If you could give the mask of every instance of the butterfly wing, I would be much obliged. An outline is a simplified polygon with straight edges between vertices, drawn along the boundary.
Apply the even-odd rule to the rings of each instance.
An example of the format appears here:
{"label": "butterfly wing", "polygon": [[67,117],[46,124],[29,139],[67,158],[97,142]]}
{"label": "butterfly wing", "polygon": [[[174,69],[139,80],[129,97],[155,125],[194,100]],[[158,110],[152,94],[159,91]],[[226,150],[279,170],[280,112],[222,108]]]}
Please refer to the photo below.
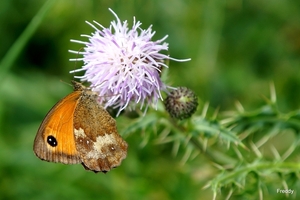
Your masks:
{"label": "butterfly wing", "polygon": [[96,96],[90,91],[83,91],[82,95],[75,110],[74,121],[74,132],[76,144],[77,149],[81,158],[83,166],[88,170],[96,172],[103,171],[101,172],[106,172],[113,168],[118,166],[121,164],[122,160],[126,158],[127,152],[127,144],[121,137],[118,133],[116,126],[116,122],[102,106],[97,103]]}
{"label": "butterfly wing", "polygon": [[39,128],[36,136],[34,142],[34,152],[40,159],[52,162],[58,162],[66,164],[72,164],[81,163],[81,161],[75,145],[75,140],[73,132],[73,120],[74,112],[81,94],[81,91],[75,91],[70,94],[61,100],[56,104],[53,107],[48,113]]}

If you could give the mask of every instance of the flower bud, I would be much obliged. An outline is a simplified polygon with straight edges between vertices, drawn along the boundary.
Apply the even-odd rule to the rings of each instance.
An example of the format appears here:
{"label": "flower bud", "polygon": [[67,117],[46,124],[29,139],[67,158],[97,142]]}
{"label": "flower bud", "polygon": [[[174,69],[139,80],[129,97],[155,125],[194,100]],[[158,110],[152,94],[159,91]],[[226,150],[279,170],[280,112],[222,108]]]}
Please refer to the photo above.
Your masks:
{"label": "flower bud", "polygon": [[184,119],[191,117],[192,114],[196,111],[198,104],[198,99],[194,92],[191,90],[185,87],[179,87],[171,92],[170,92],[167,98],[166,97],[165,106],[166,110],[167,110],[172,118],[176,118],[181,120]]}

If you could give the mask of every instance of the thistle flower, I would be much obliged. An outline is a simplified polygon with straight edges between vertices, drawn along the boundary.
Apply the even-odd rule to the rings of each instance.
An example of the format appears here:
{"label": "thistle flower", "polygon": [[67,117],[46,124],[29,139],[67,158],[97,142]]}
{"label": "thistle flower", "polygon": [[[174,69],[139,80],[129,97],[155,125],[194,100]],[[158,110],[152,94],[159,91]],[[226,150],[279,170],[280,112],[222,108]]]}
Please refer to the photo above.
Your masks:
{"label": "thistle flower", "polygon": [[150,41],[155,33],[152,29],[152,26],[145,30],[141,28],[141,22],[137,21],[133,17],[133,25],[129,30],[127,21],[121,22],[117,15],[110,9],[109,9],[115,17],[117,21],[112,21],[108,29],[104,27],[96,21],[86,23],[95,29],[95,32],[90,35],[80,35],[88,38],[89,41],[70,40],[73,42],[85,45],[83,52],[70,50],[71,53],[82,54],[82,58],[69,59],[72,61],[84,61],[82,68],[71,71],[70,73],[75,73],[81,71],[85,71],[84,76],[75,76],[75,78],[79,78],[83,81],[87,81],[91,83],[90,88],[99,94],[99,102],[106,107],[112,107],[120,109],[118,113],[127,107],[131,108],[135,108],[136,104],[140,103],[142,109],[145,104],[147,109],[148,105],[156,106],[158,99],[162,99],[160,91],[165,91],[169,88],[160,78],[160,74],[163,67],[168,67],[164,62],[165,60],[186,61],[191,59],[178,60],[159,52],[163,50],[168,50],[168,45],[166,42],[162,43],[168,36],[167,35],[161,39],[156,41]]}

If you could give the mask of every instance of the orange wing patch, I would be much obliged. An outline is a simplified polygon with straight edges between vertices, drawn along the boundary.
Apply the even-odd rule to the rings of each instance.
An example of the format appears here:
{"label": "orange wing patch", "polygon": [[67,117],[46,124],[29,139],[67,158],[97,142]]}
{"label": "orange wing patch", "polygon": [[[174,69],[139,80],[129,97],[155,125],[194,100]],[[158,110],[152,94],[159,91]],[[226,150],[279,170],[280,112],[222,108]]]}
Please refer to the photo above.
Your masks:
{"label": "orange wing patch", "polygon": [[46,116],[39,129],[34,142],[34,152],[40,159],[45,160],[52,162],[59,162],[67,164],[72,164],[81,163],[75,144],[75,140],[73,130],[73,115],[79,99],[81,92],[79,91],[75,91],[64,98],[55,105],[49,112]]}

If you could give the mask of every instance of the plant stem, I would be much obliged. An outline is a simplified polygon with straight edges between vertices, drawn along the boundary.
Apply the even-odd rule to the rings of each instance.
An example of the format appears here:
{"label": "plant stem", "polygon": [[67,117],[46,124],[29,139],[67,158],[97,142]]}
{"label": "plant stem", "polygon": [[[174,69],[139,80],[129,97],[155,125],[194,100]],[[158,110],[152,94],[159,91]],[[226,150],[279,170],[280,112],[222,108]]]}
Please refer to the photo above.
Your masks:
{"label": "plant stem", "polygon": [[0,82],[3,81],[3,80],[6,75],[8,71],[12,66],[12,65],[23,49],[28,41],[32,36],[44,18],[47,12],[52,6],[55,1],[56,0],[48,0],[42,7],[37,14],[33,17],[31,21],[26,28],[19,37],[14,43],[8,51],[2,60],[0,64]]}
{"label": "plant stem", "polygon": [[264,162],[260,163],[253,163],[237,169],[233,170],[230,172],[225,174],[223,173],[214,180],[213,182],[219,183],[222,182],[228,182],[229,179],[233,179],[234,177],[238,177],[245,173],[252,171],[264,170],[265,169],[271,171],[278,172],[287,170],[288,171],[298,171],[300,168],[300,163],[284,162],[275,163],[273,162]]}

